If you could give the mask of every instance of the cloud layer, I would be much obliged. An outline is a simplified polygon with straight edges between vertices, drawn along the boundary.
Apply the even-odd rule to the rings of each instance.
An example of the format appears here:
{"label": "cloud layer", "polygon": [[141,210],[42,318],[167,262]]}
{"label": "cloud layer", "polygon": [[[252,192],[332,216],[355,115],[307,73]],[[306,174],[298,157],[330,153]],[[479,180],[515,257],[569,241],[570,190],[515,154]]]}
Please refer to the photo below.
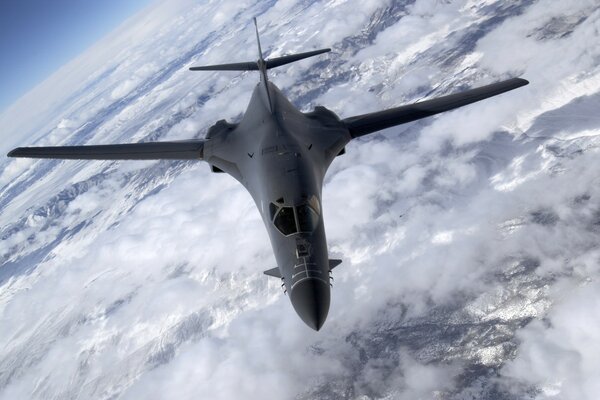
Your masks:
{"label": "cloud layer", "polygon": [[600,119],[594,114],[600,104],[600,9],[595,1],[567,2],[433,1],[396,2],[362,1],[197,2],[183,1],[156,3],[69,64],[0,116],[4,153],[13,146],[119,142],[200,137],[217,118],[236,119],[243,113],[258,77],[249,73],[192,74],[189,66],[255,59],[252,17],[258,14],[264,51],[279,54],[331,46],[331,56],[273,71],[272,79],[303,110],[322,103],[344,117],[440,95],[520,74],[532,81],[529,86],[482,103],[357,140],[334,162],[325,182],[323,205],[330,251],[345,262],[336,269],[330,317],[319,334],[305,328],[276,283],[261,274],[275,265],[264,228],[250,196],[231,177],[211,173],[204,163],[0,160],[0,398],[407,398],[595,398],[598,391],[598,236],[600,216],[597,170]]}

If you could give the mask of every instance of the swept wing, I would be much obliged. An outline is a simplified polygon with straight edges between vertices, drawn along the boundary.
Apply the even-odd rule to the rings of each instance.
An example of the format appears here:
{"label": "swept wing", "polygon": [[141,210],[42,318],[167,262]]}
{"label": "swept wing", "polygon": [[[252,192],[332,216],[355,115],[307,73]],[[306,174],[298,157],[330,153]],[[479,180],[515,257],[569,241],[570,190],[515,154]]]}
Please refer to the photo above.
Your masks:
{"label": "swept wing", "polygon": [[343,120],[353,139],[354,138],[394,126],[410,122],[470,104],[520,87],[529,84],[527,80],[519,78],[513,78],[507,80],[458,93],[444,96],[382,111],[365,114],[351,117]]}
{"label": "swept wing", "polygon": [[72,146],[23,147],[16,148],[8,153],[9,157],[45,158],[62,159],[83,159],[106,160],[145,160],[160,159],[183,160],[203,160],[203,154],[204,140],[190,140],[188,141],[154,142],[123,144]]}

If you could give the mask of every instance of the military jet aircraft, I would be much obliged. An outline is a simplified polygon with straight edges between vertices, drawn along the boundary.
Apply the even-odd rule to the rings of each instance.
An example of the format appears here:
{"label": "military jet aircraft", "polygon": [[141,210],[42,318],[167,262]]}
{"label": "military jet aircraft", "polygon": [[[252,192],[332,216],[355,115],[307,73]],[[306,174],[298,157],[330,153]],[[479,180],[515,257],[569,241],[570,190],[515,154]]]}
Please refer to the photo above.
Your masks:
{"label": "military jet aircraft", "polygon": [[239,122],[231,123],[221,120],[209,128],[204,140],[197,140],[101,145],[42,147],[19,147],[8,153],[9,157],[110,160],[155,159],[186,160],[205,160],[214,172],[225,172],[244,185],[254,199],[268,232],[277,264],[276,268],[265,271],[266,275],[281,279],[283,290],[287,293],[296,312],[307,325],[317,331],[322,327],[330,307],[331,271],[342,262],[328,257],[321,199],[324,176],[333,160],[345,152],[345,146],[352,140],[368,134],[470,104],[528,84],[524,79],[514,78],[462,92],[381,111],[341,119],[333,112],[324,107],[317,107],[311,112],[301,113],[267,77],[267,70],[331,51],[327,49],[264,59],[255,18],[258,53],[258,61],[195,67],[190,67],[191,71],[259,71],[260,79],[254,90],[245,114]]}

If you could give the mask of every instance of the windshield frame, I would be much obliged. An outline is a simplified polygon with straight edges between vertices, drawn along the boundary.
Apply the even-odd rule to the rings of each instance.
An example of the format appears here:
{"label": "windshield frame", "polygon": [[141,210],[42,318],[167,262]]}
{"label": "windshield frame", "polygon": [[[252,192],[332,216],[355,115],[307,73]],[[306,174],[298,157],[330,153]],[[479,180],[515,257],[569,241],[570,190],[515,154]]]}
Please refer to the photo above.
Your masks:
{"label": "windshield frame", "polygon": [[[269,217],[271,222],[280,233],[285,236],[289,236],[300,233],[311,233],[315,231],[319,224],[320,220],[320,205],[317,197],[313,195],[307,201],[291,206],[285,206],[276,202],[269,202]],[[281,213],[291,209],[293,215],[282,215]],[[286,218],[284,221],[280,218]]]}

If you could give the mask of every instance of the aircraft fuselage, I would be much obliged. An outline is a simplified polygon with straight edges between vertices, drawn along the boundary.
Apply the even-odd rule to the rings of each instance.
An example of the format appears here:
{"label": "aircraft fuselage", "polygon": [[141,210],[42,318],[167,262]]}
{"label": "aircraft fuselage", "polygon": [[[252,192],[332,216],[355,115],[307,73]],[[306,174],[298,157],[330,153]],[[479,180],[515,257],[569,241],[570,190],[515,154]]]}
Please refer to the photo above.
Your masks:
{"label": "aircraft fuselage", "polygon": [[219,170],[228,173],[245,186],[254,199],[268,232],[281,278],[295,310],[305,323],[318,330],[326,319],[330,303],[330,268],[321,202],[322,184],[327,168],[351,138],[347,130],[332,112],[321,107],[310,113],[302,113],[291,104],[274,84],[260,82],[254,91],[247,111],[241,122],[236,126],[220,121],[211,129],[204,150],[204,159]]}

